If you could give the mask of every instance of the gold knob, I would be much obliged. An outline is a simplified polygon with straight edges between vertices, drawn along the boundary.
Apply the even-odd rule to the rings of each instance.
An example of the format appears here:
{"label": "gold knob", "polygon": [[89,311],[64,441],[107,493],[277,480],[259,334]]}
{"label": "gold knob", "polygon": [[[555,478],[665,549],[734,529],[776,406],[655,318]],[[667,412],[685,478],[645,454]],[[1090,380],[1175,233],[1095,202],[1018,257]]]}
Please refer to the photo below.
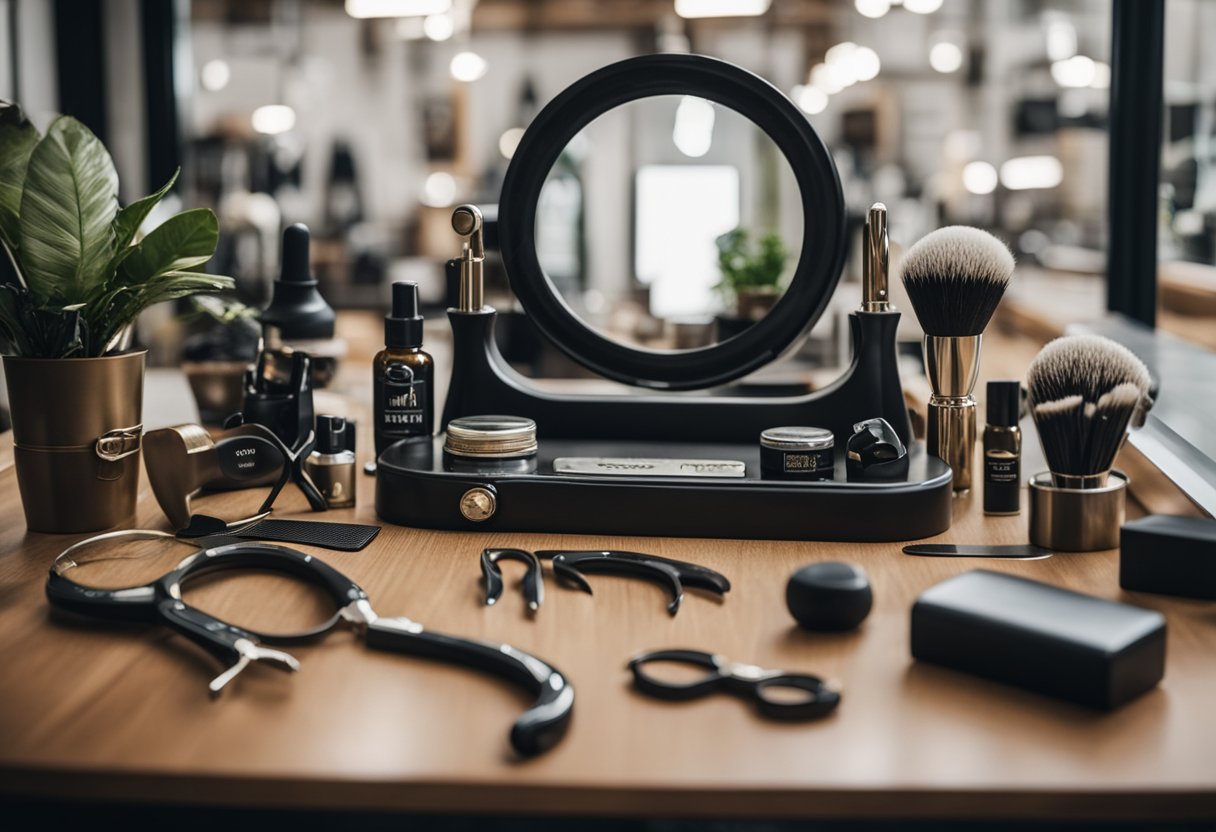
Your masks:
{"label": "gold knob", "polygon": [[493,492],[483,487],[474,487],[465,492],[460,499],[459,506],[462,515],[468,520],[475,522],[484,521],[492,517],[496,510],[496,498]]}

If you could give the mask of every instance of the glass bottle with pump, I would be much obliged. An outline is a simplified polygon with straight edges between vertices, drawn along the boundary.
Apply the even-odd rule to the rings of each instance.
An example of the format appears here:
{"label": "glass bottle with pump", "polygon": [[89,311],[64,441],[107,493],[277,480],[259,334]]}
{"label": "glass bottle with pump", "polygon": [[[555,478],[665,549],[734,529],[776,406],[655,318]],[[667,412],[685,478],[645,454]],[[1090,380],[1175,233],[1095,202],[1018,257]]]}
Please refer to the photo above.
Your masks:
{"label": "glass bottle with pump", "polygon": [[989,381],[987,388],[987,424],[983,435],[984,471],[983,507],[986,514],[1011,515],[1020,513],[1021,477],[1021,432],[1019,426],[1020,404],[1020,383],[1015,380]]}
{"label": "glass bottle with pump", "polygon": [[434,431],[434,363],[432,357],[421,349],[423,341],[423,318],[419,312],[418,285],[412,282],[395,282],[392,287],[392,312],[385,320],[385,348],[374,357],[373,366],[375,451],[377,456],[391,444],[404,439],[429,439]]}

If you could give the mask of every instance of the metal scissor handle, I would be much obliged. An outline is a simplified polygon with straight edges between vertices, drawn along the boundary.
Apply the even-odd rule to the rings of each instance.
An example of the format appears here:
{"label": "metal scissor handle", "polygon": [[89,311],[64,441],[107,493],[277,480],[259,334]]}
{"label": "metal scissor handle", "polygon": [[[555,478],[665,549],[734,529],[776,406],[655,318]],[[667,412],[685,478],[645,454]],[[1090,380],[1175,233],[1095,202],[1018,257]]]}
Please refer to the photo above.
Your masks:
{"label": "metal scissor handle", "polygon": [[[817,676],[762,668],[752,665],[731,662],[720,656],[702,651],[675,649],[648,652],[635,657],[628,664],[637,690],[652,697],[674,701],[694,699],[719,691],[728,692],[751,700],[761,714],[769,718],[792,721],[816,719],[831,713],[839,704],[840,692],[835,686]],[[702,677],[686,683],[674,682],[660,679],[647,672],[646,665],[657,662],[675,662],[703,668],[707,671]]]}

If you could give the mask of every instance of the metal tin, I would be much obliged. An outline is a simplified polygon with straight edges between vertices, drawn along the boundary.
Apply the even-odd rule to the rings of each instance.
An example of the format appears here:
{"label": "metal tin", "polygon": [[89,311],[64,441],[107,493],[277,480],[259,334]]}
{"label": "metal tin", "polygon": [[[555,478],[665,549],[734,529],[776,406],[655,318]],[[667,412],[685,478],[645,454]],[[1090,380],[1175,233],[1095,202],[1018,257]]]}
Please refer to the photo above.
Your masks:
{"label": "metal tin", "polygon": [[763,474],[770,476],[822,479],[832,477],[834,466],[834,435],[830,430],[816,427],[789,426],[772,428],[763,431],[760,437],[761,467]]}
{"label": "metal tin", "polygon": [[1029,480],[1029,538],[1031,543],[1058,551],[1078,552],[1097,551],[1117,548],[1120,543],[1120,530],[1125,518],[1125,507],[1128,478],[1120,471],[1112,471],[1105,485],[1094,488],[1065,488],[1054,486],[1050,472],[1038,473]]}
{"label": "metal tin", "polygon": [[444,452],[452,456],[476,459],[513,459],[533,456],[537,453],[536,424],[531,418],[496,415],[482,415],[454,419],[447,425]]}

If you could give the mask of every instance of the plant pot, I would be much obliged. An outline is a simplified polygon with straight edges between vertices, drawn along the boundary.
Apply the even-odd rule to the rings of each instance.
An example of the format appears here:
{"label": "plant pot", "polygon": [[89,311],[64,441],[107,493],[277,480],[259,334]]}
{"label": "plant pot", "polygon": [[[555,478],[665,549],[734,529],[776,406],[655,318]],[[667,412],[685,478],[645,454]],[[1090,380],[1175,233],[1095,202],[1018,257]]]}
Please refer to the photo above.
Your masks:
{"label": "plant pot", "polygon": [[30,531],[61,533],[89,532],[111,528],[133,517],[140,474],[141,418],[145,351],[96,358],[50,359],[4,357],[4,365],[13,423],[15,465],[27,526]]}
{"label": "plant pot", "polygon": [[191,361],[183,362],[181,366],[189,382],[198,407],[202,424],[219,425],[228,417],[241,411],[245,392],[244,377],[250,362],[244,361]]}
{"label": "plant pot", "polygon": [[763,287],[740,289],[736,290],[735,308],[737,317],[754,322],[762,319],[771,311],[781,296],[780,291],[775,287],[767,286]]}

